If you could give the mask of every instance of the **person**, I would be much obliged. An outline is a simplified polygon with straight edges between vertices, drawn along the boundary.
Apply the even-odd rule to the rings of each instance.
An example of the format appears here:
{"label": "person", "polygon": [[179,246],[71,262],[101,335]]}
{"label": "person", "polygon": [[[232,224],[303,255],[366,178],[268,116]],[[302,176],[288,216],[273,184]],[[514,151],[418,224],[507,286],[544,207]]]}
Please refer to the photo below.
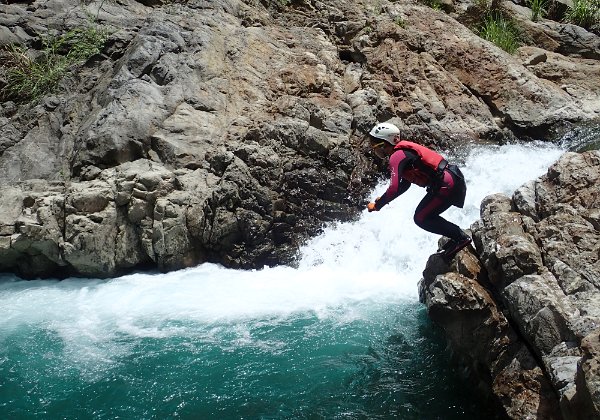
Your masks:
{"label": "person", "polygon": [[449,260],[471,242],[471,238],[459,227],[445,219],[440,215],[451,206],[463,208],[466,192],[466,186],[464,178],[459,168],[455,165],[449,164],[441,155],[426,147],[410,141],[401,140],[399,128],[391,123],[379,123],[373,127],[369,134],[371,147],[376,156],[383,159],[389,156],[390,183],[385,193],[367,206],[369,212],[378,211],[387,204],[408,190],[412,183],[427,188],[427,193],[416,208],[414,215],[414,222],[421,228],[429,232],[445,236],[449,238],[442,248],[440,254],[445,260]]}

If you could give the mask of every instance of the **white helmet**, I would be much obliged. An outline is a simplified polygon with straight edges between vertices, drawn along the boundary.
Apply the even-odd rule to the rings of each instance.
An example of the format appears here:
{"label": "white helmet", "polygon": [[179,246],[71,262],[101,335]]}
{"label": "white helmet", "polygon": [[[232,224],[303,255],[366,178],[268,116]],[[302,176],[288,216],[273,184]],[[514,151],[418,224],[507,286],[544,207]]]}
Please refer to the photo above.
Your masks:
{"label": "white helmet", "polygon": [[401,133],[398,127],[390,123],[380,123],[375,125],[369,133],[370,136],[386,141],[393,145],[397,144],[397,136]]}

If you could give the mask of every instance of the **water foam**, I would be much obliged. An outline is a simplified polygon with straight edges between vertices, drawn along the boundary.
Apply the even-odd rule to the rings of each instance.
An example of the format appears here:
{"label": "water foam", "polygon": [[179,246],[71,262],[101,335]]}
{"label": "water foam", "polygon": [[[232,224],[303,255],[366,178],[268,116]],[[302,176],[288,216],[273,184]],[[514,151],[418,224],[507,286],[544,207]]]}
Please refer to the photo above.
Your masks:
{"label": "water foam", "polygon": [[[414,209],[425,192],[413,186],[409,191],[379,212],[365,213],[356,222],[333,224],[301,249],[299,268],[279,267],[248,271],[233,270],[210,264],[166,274],[135,274],[106,281],[73,279],[62,281],[0,281],[0,338],[24,325],[48,330],[64,341],[67,354],[74,358],[100,360],[128,351],[128,337],[161,337],[196,333],[206,340],[224,325],[271,322],[309,312],[320,317],[336,317],[342,322],[349,322],[356,317],[369,316],[355,304],[369,302],[374,305],[405,300],[416,301],[417,284],[427,258],[435,250],[438,237],[416,227],[412,220]],[[478,218],[480,200],[489,193],[504,192],[509,194],[522,183],[543,174],[548,166],[560,156],[562,149],[545,144],[476,147],[466,158],[463,167],[468,183],[468,198],[464,209],[451,209],[445,214],[449,219],[465,228]],[[387,186],[383,181],[373,192],[373,197],[380,195]],[[243,331],[233,334],[240,340],[244,339]]]}

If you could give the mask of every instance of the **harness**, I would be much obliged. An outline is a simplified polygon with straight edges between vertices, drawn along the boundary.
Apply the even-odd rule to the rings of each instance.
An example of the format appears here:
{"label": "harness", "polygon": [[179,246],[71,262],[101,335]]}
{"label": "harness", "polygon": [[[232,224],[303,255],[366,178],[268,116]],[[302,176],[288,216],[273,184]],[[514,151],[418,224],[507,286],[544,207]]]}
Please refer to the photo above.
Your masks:
{"label": "harness", "polygon": [[403,150],[415,153],[420,158],[404,170],[401,176],[411,182],[422,187],[429,187],[436,188],[443,178],[443,173],[449,163],[440,155],[434,151],[424,146],[408,141],[403,140],[395,145],[394,150]]}

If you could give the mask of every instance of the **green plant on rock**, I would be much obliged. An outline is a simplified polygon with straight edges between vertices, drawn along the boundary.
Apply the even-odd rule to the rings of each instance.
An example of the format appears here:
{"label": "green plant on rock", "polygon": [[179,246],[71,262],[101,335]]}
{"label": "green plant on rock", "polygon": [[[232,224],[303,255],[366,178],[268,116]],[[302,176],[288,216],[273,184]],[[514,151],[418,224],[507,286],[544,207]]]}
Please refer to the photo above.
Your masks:
{"label": "green plant on rock", "polygon": [[529,0],[529,4],[531,11],[531,17],[532,21],[537,22],[540,18],[544,18],[547,14],[548,10],[547,9],[547,0]]}
{"label": "green plant on rock", "polygon": [[588,29],[600,21],[600,0],[573,0],[573,6],[569,8],[565,15],[565,20],[568,22]]}
{"label": "green plant on rock", "polygon": [[434,10],[441,11],[442,11],[443,7],[442,6],[442,1],[440,0],[426,0],[426,4],[431,8]]}
{"label": "green plant on rock", "polygon": [[5,84],[0,91],[0,98],[3,100],[14,100],[18,102],[23,102],[40,97],[47,92],[53,90],[65,73],[67,66],[65,57],[60,57],[60,59],[49,59],[47,55],[36,58],[30,57],[25,48],[18,46],[12,45],[5,48],[1,53],[2,59],[2,72]]}
{"label": "green plant on rock", "polygon": [[406,28],[407,25],[405,20],[401,17],[399,16],[394,19],[394,20],[397,25],[402,28]]}
{"label": "green plant on rock", "polygon": [[481,27],[478,32],[479,36],[493,43],[505,51],[511,54],[515,52],[519,46],[519,32],[511,21],[500,14],[501,13],[491,13],[486,16]]}
{"label": "green plant on rock", "polygon": [[372,0],[365,4],[368,5],[368,10],[373,16],[377,16],[383,14],[384,10],[383,0]]}
{"label": "green plant on rock", "polygon": [[108,37],[108,31],[93,25],[75,28],[63,35],[46,38],[42,40],[43,50],[36,57],[23,47],[14,45],[6,47],[0,52],[1,61],[0,72],[5,84],[0,87],[0,100],[13,100],[17,102],[26,102],[34,100],[53,91],[57,88],[60,81],[70,70],[74,66],[80,64],[101,51]]}
{"label": "green plant on rock", "polygon": [[72,63],[83,62],[95,55],[100,53],[109,35],[107,30],[96,26],[91,26],[84,28],[75,28],[67,33],[63,42],[68,45],[67,59]]}

